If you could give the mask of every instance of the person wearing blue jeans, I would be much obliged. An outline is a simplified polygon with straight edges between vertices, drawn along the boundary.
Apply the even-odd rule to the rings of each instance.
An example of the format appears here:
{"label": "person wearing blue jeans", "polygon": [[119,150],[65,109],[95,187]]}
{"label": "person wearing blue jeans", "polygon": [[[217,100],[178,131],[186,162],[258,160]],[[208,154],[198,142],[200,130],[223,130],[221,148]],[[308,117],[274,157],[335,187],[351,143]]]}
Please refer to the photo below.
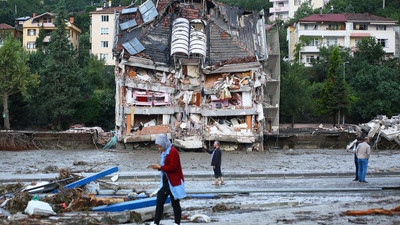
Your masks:
{"label": "person wearing blue jeans", "polygon": [[367,136],[364,140],[364,142],[358,145],[356,150],[356,154],[358,159],[358,174],[359,182],[368,183],[365,179],[365,178],[367,171],[368,163],[371,151],[371,148],[369,144],[369,139]]}

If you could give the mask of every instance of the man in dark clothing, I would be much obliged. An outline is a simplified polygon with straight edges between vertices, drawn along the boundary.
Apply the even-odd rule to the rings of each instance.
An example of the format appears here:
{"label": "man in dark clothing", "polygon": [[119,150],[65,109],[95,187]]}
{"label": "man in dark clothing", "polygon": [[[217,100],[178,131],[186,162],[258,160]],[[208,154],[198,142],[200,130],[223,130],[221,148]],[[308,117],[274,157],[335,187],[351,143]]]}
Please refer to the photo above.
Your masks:
{"label": "man in dark clothing", "polygon": [[212,154],[211,159],[211,165],[213,168],[215,178],[215,182],[214,185],[219,185],[219,183],[218,179],[220,179],[221,185],[223,185],[225,184],[223,178],[221,170],[222,153],[220,148],[220,144],[219,141],[215,141],[214,144],[214,149],[212,150],[208,150],[205,145],[205,150],[210,154]]}
{"label": "man in dark clothing", "polygon": [[353,146],[354,160],[356,170],[355,173],[355,179],[352,181],[357,181],[359,180],[358,173],[359,168],[358,163],[358,158],[356,152],[356,150],[359,144],[363,141],[361,137],[357,137],[356,141]]}

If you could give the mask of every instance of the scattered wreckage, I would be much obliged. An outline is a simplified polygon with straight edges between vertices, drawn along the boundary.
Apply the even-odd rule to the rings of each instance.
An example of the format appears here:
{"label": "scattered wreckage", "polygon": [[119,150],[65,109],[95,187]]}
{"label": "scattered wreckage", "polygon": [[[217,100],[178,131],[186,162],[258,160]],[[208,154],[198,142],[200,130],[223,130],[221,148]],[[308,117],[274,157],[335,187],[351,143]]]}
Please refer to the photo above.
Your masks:
{"label": "scattered wreckage", "polygon": [[[205,142],[217,140],[226,143],[232,143],[262,150],[263,135],[278,133],[279,127],[279,60],[279,55],[270,54],[267,39],[264,12],[253,12],[230,6],[211,0],[194,0],[189,3],[175,0],[161,0],[154,4],[152,0],[148,0],[140,6],[127,6],[118,16],[117,41],[114,50],[116,61],[115,71],[116,89],[116,134],[118,141],[126,145],[154,141],[157,134],[166,133],[180,149],[200,149]],[[275,36],[275,48],[279,46],[278,40]]]}
{"label": "scattered wreckage", "polygon": [[[389,119],[386,115],[379,115],[368,123],[360,124],[356,129],[360,131],[358,136],[366,137],[370,137],[370,143],[373,149],[383,148],[386,149],[400,149],[400,115],[393,116]],[[352,145],[354,141],[348,145],[347,148]]]}
{"label": "scattered wreckage", "polygon": [[[118,174],[110,178],[113,183],[97,180],[118,171],[118,167],[113,167],[89,176],[83,177],[64,169],[60,170],[60,175],[53,181],[41,181],[25,186],[20,183],[6,185],[0,188],[0,223],[8,221],[29,224],[34,222],[38,222],[37,217],[44,218],[52,224],[73,224],[73,220],[77,224],[81,224],[85,221],[95,224],[116,224],[133,222],[140,223],[154,218],[154,214],[156,202],[155,192],[149,193],[142,191],[138,193],[131,191],[127,194],[127,190],[121,190],[119,186],[113,182],[118,181]],[[205,215],[197,214],[192,216],[186,215],[187,219],[194,222],[210,222],[210,218]],[[211,198],[207,195],[188,195],[188,197],[199,198]],[[170,199],[167,199],[165,208],[170,209]],[[107,188],[103,191],[99,186]],[[124,193],[117,193],[120,191]]]}

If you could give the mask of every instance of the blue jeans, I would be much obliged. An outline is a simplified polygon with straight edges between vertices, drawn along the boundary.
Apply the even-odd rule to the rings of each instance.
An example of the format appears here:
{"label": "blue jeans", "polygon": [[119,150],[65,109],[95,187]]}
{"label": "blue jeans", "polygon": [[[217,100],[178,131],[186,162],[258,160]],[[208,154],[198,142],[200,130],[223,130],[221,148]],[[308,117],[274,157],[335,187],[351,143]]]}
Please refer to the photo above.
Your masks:
{"label": "blue jeans", "polygon": [[369,159],[362,159],[358,158],[358,177],[360,182],[365,182],[365,177],[367,172],[368,160]]}

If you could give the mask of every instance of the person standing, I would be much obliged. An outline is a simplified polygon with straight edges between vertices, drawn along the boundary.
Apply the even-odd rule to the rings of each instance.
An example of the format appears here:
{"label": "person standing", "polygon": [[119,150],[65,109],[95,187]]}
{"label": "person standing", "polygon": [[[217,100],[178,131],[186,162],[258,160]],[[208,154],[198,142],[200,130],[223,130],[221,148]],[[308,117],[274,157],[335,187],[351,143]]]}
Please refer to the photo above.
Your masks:
{"label": "person standing", "polygon": [[186,196],[185,191],[184,177],[183,174],[178,150],[172,145],[166,134],[161,134],[156,137],[155,145],[156,144],[161,154],[160,164],[154,164],[150,165],[150,168],[155,169],[161,171],[161,176],[160,187],[157,193],[156,209],[155,214],[155,218],[153,224],[159,225],[161,218],[163,214],[163,208],[168,196],[170,196],[171,200],[171,204],[173,208],[175,224],[179,225],[181,221],[181,211],[180,200]]}
{"label": "person standing", "polygon": [[220,179],[221,185],[223,185],[225,184],[221,170],[222,154],[220,147],[220,143],[219,141],[215,141],[214,144],[214,149],[212,150],[208,150],[205,145],[205,150],[210,154],[212,154],[211,159],[211,165],[213,168],[215,180],[214,185],[219,185],[219,183],[218,179]]}
{"label": "person standing", "polygon": [[356,152],[356,150],[358,146],[362,141],[362,138],[361,137],[357,137],[356,141],[353,146],[354,159],[355,167],[356,171],[355,169],[355,179],[352,181],[357,181],[359,180],[358,173],[359,169],[358,162],[358,158]]}
{"label": "person standing", "polygon": [[365,179],[365,178],[367,171],[368,163],[371,151],[371,148],[369,144],[369,139],[367,136],[362,143],[357,146],[356,150],[356,154],[358,158],[358,174],[359,182],[368,183]]}

